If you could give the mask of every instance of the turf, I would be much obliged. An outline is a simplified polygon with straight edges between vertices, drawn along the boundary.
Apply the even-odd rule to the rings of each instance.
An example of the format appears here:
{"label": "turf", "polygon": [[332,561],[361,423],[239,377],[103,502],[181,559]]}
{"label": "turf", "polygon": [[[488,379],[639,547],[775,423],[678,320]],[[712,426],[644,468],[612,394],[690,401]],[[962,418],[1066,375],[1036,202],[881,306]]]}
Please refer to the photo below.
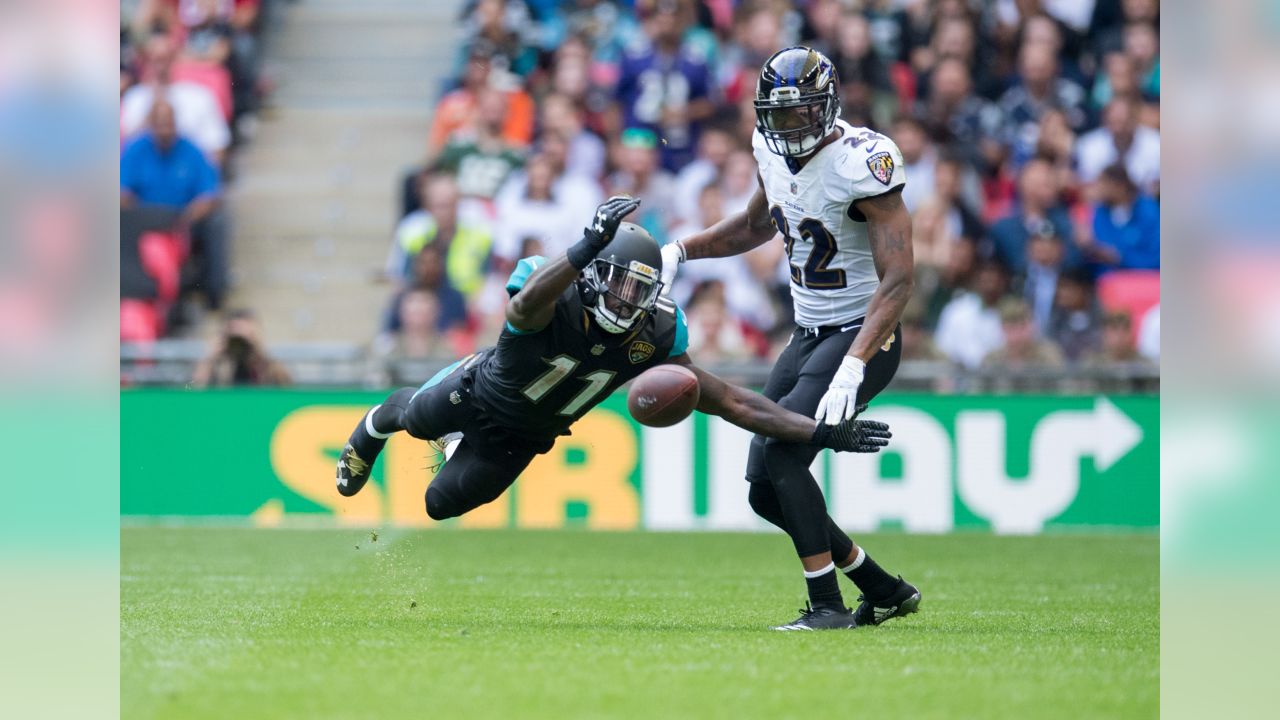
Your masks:
{"label": "turf", "polygon": [[[121,710],[125,718],[462,718],[679,717],[1050,718],[1155,717],[1158,713],[1158,541],[1151,535],[1056,535],[1033,537],[875,535],[860,538],[881,564],[915,582],[925,595],[920,613],[879,627],[828,633],[775,633],[765,628],[794,618],[804,585],[786,537],[774,534],[638,534],[577,532],[385,531],[374,540],[369,530],[123,529],[121,595]],[[850,602],[857,593],[841,579]]]}

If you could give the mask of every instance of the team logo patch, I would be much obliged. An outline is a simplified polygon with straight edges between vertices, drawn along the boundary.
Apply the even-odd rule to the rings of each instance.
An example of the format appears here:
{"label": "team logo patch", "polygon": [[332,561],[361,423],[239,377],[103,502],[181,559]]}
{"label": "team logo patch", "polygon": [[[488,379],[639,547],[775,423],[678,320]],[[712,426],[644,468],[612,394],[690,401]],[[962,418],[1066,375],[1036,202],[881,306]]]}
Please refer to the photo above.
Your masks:
{"label": "team logo patch", "polygon": [[867,160],[867,166],[874,177],[880,182],[886,186],[890,184],[895,165],[893,160],[889,152],[881,152],[871,155]]}
{"label": "team logo patch", "polygon": [[638,364],[650,359],[656,349],[653,344],[643,341],[636,341],[631,344],[629,351],[629,360],[634,364]]}
{"label": "team logo patch", "polygon": [[606,347],[601,344],[597,344],[590,349],[590,353],[594,356],[598,356],[604,353]]}

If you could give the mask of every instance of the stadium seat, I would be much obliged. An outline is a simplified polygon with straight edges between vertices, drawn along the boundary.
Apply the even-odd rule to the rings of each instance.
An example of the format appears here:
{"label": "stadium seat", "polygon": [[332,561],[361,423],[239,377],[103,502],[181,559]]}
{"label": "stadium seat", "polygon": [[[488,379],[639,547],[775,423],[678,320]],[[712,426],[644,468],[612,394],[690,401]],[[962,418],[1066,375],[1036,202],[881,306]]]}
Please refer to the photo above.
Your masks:
{"label": "stadium seat", "polygon": [[1099,301],[1108,312],[1124,312],[1129,315],[1135,338],[1142,319],[1150,309],[1160,302],[1160,273],[1155,270],[1116,270],[1103,275],[1098,279],[1097,290]]}
{"label": "stadium seat", "polygon": [[120,311],[120,342],[149,342],[154,341],[160,337],[162,330],[161,314],[154,303],[143,300],[122,297]]}
{"label": "stadium seat", "polygon": [[184,244],[181,237],[173,233],[157,232],[145,232],[139,239],[139,258],[144,269],[157,283],[157,300],[163,304],[170,304],[177,299],[179,293],[181,267],[186,255]]}
{"label": "stadium seat", "polygon": [[189,82],[207,88],[213,95],[225,119],[229,121],[233,117],[234,106],[231,75],[225,67],[215,64],[191,61],[180,61],[174,65],[172,72],[174,82]]}

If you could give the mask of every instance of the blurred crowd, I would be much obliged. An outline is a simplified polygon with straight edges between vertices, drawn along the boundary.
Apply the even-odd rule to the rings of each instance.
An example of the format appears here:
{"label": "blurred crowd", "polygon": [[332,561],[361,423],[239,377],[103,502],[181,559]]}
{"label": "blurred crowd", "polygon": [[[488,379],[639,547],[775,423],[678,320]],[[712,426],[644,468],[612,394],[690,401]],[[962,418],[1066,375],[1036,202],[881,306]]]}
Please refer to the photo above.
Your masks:
{"label": "blurred crowd", "polygon": [[231,220],[223,199],[223,187],[231,172],[233,151],[251,132],[262,90],[260,40],[264,9],[269,0],[125,0],[121,5],[120,74],[121,340],[146,341],[170,334],[193,321],[201,309],[221,310],[228,290]]}
{"label": "blurred crowd", "polygon": [[[633,218],[666,244],[743,209],[757,186],[750,142],[755,119],[752,102],[758,68],[777,49],[806,43],[826,53],[839,69],[843,120],[889,134],[903,151],[908,181],[903,197],[913,216],[918,293],[902,323],[905,358],[949,363],[966,368],[1043,368],[1153,362],[1159,354],[1159,6],[1150,0],[472,0],[459,18],[462,41],[424,140],[425,158],[403,178],[403,200],[385,271],[394,285],[376,345],[387,358],[460,354],[496,336],[506,275],[520,256],[557,253],[576,240],[597,202],[622,191],[644,200]],[[777,241],[741,257],[685,264],[673,292],[689,317],[691,353],[702,362],[768,359],[778,352],[792,325],[783,245]]]}

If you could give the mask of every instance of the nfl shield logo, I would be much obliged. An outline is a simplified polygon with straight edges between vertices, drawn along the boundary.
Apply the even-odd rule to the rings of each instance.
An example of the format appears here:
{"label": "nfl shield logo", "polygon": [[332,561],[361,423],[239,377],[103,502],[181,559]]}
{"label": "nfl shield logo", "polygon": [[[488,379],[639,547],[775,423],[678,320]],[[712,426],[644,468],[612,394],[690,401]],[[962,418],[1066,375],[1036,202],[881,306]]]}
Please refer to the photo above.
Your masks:
{"label": "nfl shield logo", "polygon": [[889,152],[880,152],[873,155],[867,159],[867,164],[870,171],[875,178],[884,185],[889,186],[894,169],[894,162]]}
{"label": "nfl shield logo", "polygon": [[644,341],[634,341],[630,347],[629,352],[629,360],[634,364],[639,364],[649,359],[653,354],[656,349],[654,345]]}
{"label": "nfl shield logo", "polygon": [[792,181],[790,184],[790,193],[794,195],[798,192],[798,187],[796,182]]}

